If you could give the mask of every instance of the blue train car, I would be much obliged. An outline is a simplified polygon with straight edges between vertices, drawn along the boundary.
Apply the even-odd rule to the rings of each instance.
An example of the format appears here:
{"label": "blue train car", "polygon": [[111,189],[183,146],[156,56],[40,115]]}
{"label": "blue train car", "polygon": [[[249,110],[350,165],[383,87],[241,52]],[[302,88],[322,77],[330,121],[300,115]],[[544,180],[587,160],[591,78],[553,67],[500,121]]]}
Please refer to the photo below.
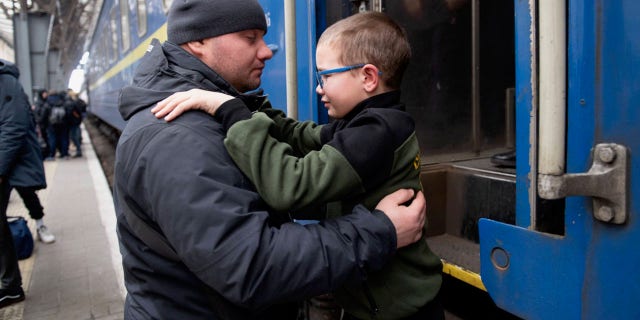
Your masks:
{"label": "blue train car", "polygon": [[[429,205],[428,243],[444,262],[445,283],[460,283],[489,297],[489,302],[508,312],[487,314],[493,318],[513,315],[527,319],[640,319],[640,278],[635,270],[640,264],[640,255],[635,254],[634,245],[640,242],[639,209],[635,199],[640,199],[638,183],[640,162],[633,154],[640,146],[640,116],[633,104],[640,100],[640,3],[635,0],[510,0],[363,0],[261,0],[269,24],[265,40],[274,53],[263,74],[263,88],[274,105],[299,120],[329,121],[314,92],[314,51],[317,38],[327,25],[361,10],[385,11],[406,29],[414,54],[403,81],[402,94],[408,110],[415,119],[422,153],[421,177]],[[137,63],[153,38],[166,39],[166,11],[171,1],[105,0],[91,44],[87,74],[91,112],[115,128],[125,126],[117,111],[118,90],[130,82]],[[461,318],[479,315],[460,313]]]}
{"label": "blue train car", "polygon": [[105,0],[102,4],[98,21],[93,34],[89,49],[89,59],[85,73],[89,90],[90,112],[120,131],[126,124],[117,110],[117,101],[120,88],[131,82],[137,61],[143,56],[149,43],[154,37],[166,39],[166,13],[168,6],[167,1],[139,1]]}
{"label": "blue train car", "polygon": [[[104,0],[99,18],[90,46],[90,59],[86,70],[92,113],[115,128],[121,130],[125,124],[117,111],[117,99],[119,89],[132,81],[134,71],[138,61],[144,54],[152,39],[166,40],[166,13],[172,1],[142,1]],[[326,118],[326,113],[318,112],[316,95],[313,89],[313,71],[314,48],[316,37],[315,29],[316,25],[315,20],[308,17],[315,17],[315,5],[313,1],[305,2],[303,6],[297,6],[294,14],[299,22],[291,37],[295,37],[296,51],[295,57],[287,56],[284,49],[285,43],[285,23],[283,5],[280,1],[264,0],[259,2],[264,6],[269,30],[265,40],[274,53],[263,76],[263,88],[269,95],[273,105],[286,111],[287,95],[296,97],[301,107],[288,111],[296,113],[299,119],[319,121]],[[294,75],[297,79],[297,92],[287,92],[284,84],[286,59],[295,59],[298,69]]]}
{"label": "blue train car", "polygon": [[[637,268],[640,264],[640,255],[636,254],[635,245],[640,241],[639,198],[640,159],[634,153],[640,150],[639,110],[636,106],[640,93],[640,1],[570,0],[566,1],[516,1],[516,140],[517,159],[516,188],[516,224],[512,225],[484,219],[480,223],[480,254],[482,282],[498,305],[524,318],[534,319],[640,319],[640,288]],[[545,232],[544,221],[557,220],[564,227],[552,233]]]}

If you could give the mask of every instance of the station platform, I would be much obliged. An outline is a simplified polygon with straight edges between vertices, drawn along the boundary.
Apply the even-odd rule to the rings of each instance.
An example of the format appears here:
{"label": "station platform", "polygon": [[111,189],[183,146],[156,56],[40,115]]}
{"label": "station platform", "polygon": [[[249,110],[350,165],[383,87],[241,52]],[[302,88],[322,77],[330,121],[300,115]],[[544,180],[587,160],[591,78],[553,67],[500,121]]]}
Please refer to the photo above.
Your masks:
{"label": "station platform", "polygon": [[[83,127],[82,158],[59,159],[44,162],[48,187],[38,192],[45,213],[44,222],[56,238],[55,243],[45,244],[37,240],[34,220],[30,219],[21,198],[14,189],[10,199],[7,215],[25,217],[34,236],[34,252],[30,258],[19,261],[26,297],[25,301],[0,309],[0,320],[46,320],[93,319],[103,320],[122,319],[125,293],[120,256],[115,228],[115,217],[111,192],[88,135]],[[70,147],[72,155],[74,150]]]}

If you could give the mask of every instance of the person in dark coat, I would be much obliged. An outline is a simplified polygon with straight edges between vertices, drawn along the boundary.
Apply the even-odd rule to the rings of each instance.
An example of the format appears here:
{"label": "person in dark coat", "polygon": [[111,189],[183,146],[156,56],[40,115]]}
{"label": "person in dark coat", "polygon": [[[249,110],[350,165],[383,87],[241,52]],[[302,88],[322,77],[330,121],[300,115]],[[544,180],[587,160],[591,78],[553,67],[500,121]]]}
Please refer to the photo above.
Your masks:
{"label": "person in dark coat", "polygon": [[34,110],[36,122],[40,139],[39,140],[41,146],[43,157],[47,157],[50,153],[50,149],[49,142],[47,134],[48,121],[47,117],[46,102],[48,95],[48,91],[44,89],[40,89],[37,94],[34,105]]}
{"label": "person in dark coat", "polygon": [[175,92],[196,88],[222,92],[241,98],[253,109],[265,103],[265,97],[246,93],[259,87],[265,61],[273,56],[263,39],[267,26],[264,12],[256,0],[173,1],[168,14],[168,40],[162,44],[155,39],[139,64],[132,85],[121,89],[119,109],[127,123],[116,148],[114,199],[127,294],[124,319],[296,319],[298,301],[336,289],[348,281],[359,282],[371,270],[379,270],[388,262],[398,248],[417,241],[422,233],[426,209],[424,197],[418,194],[409,207],[402,205],[414,196],[413,190],[400,190],[386,197],[372,211],[357,205],[349,215],[306,226],[293,223],[281,215],[271,213],[250,182],[234,164],[223,144],[225,134],[221,123],[204,112],[191,111],[171,123],[156,118],[150,111],[155,104]]}
{"label": "person in dark coat", "polygon": [[80,126],[86,112],[86,104],[83,100],[79,98],[77,93],[70,89],[67,92],[67,99],[65,102],[65,108],[67,112],[69,120],[69,136],[75,147],[75,154],[72,156],[75,158],[82,157],[81,138],[81,133]]}
{"label": "person in dark coat", "polygon": [[[29,215],[36,223],[36,229],[37,239],[45,243],[53,243],[56,238],[44,223],[43,219],[45,214],[44,209],[38,196],[37,191],[41,188],[37,184],[33,186],[16,186],[15,188],[19,195],[22,199],[25,206],[28,210]],[[42,157],[47,157],[50,151],[47,139],[47,130],[48,122],[47,118],[46,101],[48,94],[47,90],[42,89],[38,91],[33,108],[36,124],[36,128]]]}
{"label": "person in dark coat", "polygon": [[0,219],[0,308],[24,300],[25,296],[22,287],[22,282],[15,249],[6,216],[10,192],[13,187],[23,187],[46,188],[46,183],[40,148],[37,138],[35,120],[27,97],[18,80],[19,72],[16,66],[0,58]]}
{"label": "person in dark coat", "polygon": [[50,151],[49,156],[44,159],[47,160],[54,160],[57,152],[59,152],[59,157],[65,159],[69,158],[69,134],[70,124],[68,112],[65,106],[66,96],[66,92],[55,92],[50,94],[47,98],[45,107],[47,120],[47,133]]}

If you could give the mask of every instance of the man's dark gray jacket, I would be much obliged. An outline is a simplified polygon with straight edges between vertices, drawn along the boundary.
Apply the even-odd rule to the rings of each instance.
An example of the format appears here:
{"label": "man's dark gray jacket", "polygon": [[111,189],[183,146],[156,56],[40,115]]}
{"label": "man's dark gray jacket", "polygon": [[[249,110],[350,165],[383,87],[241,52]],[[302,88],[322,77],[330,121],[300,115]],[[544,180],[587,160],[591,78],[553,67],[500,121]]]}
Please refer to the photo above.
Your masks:
{"label": "man's dark gray jacket", "polygon": [[[116,155],[114,197],[128,297],[125,306],[125,318],[130,319],[219,319],[220,300],[212,303],[212,290],[224,297],[224,303],[252,310],[254,318],[265,319],[274,314],[264,308],[277,304],[299,300],[336,289],[346,281],[360,281],[367,271],[381,268],[395,252],[396,238],[394,226],[383,213],[358,206],[351,215],[306,226],[278,221],[279,215],[271,215],[250,182],[233,163],[223,145],[225,133],[221,125],[210,116],[201,111],[190,111],[170,123],[155,118],[149,109],[171,93],[196,88],[224,92],[238,97],[238,92],[200,61],[175,44],[154,42],[137,69],[133,85],[122,89],[120,99],[120,112],[128,122],[119,140]],[[180,258],[180,262],[174,262],[158,254],[140,240],[125,218],[125,214],[135,214],[163,236]],[[244,102],[261,103],[261,96],[242,96]]]}

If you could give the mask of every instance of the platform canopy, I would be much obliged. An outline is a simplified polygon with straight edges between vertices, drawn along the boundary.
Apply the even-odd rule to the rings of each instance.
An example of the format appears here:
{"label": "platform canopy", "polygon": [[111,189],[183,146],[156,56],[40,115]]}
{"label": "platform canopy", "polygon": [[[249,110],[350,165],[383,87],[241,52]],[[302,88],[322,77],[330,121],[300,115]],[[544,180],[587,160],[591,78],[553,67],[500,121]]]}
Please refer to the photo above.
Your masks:
{"label": "platform canopy", "polygon": [[3,56],[7,57],[14,54],[15,41],[21,41],[14,38],[14,30],[13,21],[15,16],[37,13],[47,14],[53,17],[53,25],[50,33],[48,46],[49,50],[59,52],[60,57],[59,61],[62,74],[68,77],[78,64],[84,52],[88,37],[92,32],[103,0],[0,0],[0,50],[4,51]]}

